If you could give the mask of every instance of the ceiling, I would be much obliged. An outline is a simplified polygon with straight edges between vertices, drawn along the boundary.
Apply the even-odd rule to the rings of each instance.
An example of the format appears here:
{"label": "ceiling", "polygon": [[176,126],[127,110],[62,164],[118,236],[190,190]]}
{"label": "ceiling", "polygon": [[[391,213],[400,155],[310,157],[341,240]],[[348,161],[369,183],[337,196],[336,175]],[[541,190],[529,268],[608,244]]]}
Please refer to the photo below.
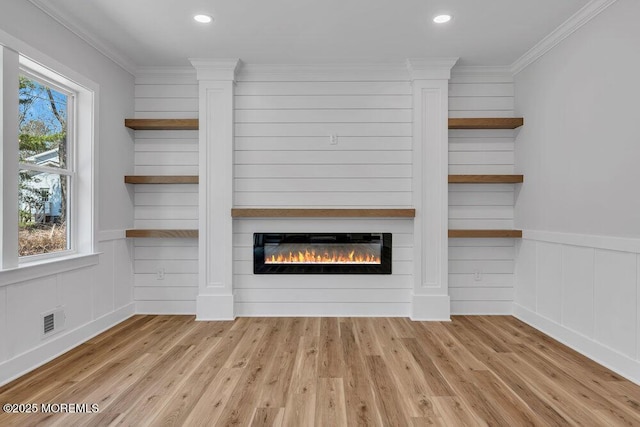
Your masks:
{"label": "ceiling", "polygon": [[[77,33],[130,66],[189,66],[188,58],[241,58],[245,63],[290,64],[336,63],[385,63],[403,61],[407,58],[442,57],[461,57],[457,65],[478,66],[502,66],[511,64],[585,5],[589,0],[179,0],[31,0]],[[197,13],[213,14],[215,21],[211,24],[197,24],[191,17]],[[445,12],[454,16],[453,21],[438,26],[432,22],[433,16]]]}

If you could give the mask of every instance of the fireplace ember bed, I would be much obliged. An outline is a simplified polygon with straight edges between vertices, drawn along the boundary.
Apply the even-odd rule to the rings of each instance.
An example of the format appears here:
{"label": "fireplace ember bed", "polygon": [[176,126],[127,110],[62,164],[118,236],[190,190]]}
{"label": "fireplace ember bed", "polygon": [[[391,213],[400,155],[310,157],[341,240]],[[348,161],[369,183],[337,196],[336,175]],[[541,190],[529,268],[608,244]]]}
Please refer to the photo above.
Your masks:
{"label": "fireplace ember bed", "polygon": [[391,274],[392,248],[392,233],[254,233],[254,274]]}

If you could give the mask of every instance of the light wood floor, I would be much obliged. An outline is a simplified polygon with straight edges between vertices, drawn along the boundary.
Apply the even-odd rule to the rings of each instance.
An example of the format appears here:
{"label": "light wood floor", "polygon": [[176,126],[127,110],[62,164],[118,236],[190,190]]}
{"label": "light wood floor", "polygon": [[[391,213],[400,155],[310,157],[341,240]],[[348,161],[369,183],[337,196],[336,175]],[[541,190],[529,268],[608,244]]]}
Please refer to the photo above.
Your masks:
{"label": "light wood floor", "polygon": [[456,316],[451,323],[415,322],[400,318],[241,318],[233,322],[195,322],[192,316],[136,316],[16,381],[0,388],[0,403],[98,403],[99,414],[0,414],[0,426],[57,425],[61,426],[142,425],[228,425],[345,426],[368,425],[403,426],[439,425],[450,426],[477,425],[515,426],[524,425],[640,425],[640,388],[512,317]]}

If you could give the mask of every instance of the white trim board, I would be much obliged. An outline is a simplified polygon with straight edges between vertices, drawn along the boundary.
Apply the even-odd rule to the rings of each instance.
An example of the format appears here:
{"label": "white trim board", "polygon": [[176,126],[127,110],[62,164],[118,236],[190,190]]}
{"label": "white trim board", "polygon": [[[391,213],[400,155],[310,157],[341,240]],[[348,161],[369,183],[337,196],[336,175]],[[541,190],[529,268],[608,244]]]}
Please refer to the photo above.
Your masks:
{"label": "white trim board", "polygon": [[550,231],[530,230],[523,230],[523,239],[563,244],[568,245],[627,252],[636,253],[640,253],[640,239],[636,238],[627,238],[611,236],[566,233]]}
{"label": "white trim board", "polygon": [[514,303],[514,316],[520,320],[526,323],[556,340],[570,347],[585,356],[623,376],[633,382],[640,385],[640,362],[632,359],[606,346],[554,322],[519,305]]}
{"label": "white trim board", "polygon": [[109,329],[131,317],[135,314],[134,304],[129,304],[117,310],[48,341],[37,347],[15,357],[0,364],[0,386],[4,385],[17,378],[33,370],[58,357],[79,345],[84,343],[95,336]]}
{"label": "white trim board", "polygon": [[74,270],[88,267],[99,264],[99,253],[91,253],[89,254],[75,254],[68,257],[58,257],[31,264],[25,264],[15,268],[0,271],[0,287],[7,286],[18,283],[43,277],[50,276]]}

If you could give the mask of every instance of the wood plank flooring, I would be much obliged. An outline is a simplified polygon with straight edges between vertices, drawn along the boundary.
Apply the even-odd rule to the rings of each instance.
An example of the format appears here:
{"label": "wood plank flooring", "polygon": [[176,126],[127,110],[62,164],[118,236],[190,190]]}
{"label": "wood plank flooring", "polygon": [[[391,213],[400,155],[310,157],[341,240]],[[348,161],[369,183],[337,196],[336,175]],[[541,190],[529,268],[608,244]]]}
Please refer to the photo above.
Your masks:
{"label": "wood plank flooring", "polygon": [[0,388],[0,403],[97,403],[100,411],[92,414],[70,413],[0,414],[1,426],[90,426],[117,425],[140,426],[406,426],[465,426],[576,425],[593,426],[640,425],[640,387],[630,382],[510,316],[454,316],[451,322],[415,322],[402,318],[240,318],[233,322],[196,322],[192,316],[135,316],[36,370]]}

